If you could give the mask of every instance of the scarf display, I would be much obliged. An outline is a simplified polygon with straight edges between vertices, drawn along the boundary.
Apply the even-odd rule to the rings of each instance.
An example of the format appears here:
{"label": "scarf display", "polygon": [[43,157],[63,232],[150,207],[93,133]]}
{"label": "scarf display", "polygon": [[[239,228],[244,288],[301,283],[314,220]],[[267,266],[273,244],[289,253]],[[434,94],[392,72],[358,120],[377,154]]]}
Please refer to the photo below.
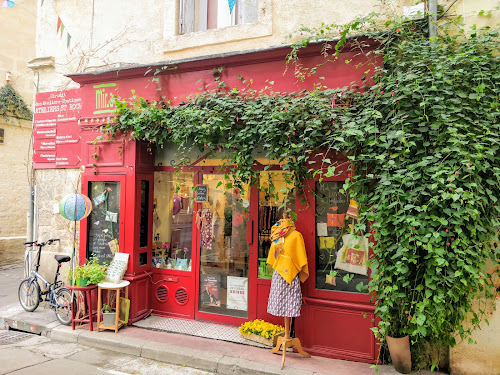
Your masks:
{"label": "scarf display", "polygon": [[307,257],[304,241],[302,235],[295,228],[293,221],[288,219],[281,219],[271,228],[271,246],[267,261],[290,285],[297,274],[302,283],[309,277]]}

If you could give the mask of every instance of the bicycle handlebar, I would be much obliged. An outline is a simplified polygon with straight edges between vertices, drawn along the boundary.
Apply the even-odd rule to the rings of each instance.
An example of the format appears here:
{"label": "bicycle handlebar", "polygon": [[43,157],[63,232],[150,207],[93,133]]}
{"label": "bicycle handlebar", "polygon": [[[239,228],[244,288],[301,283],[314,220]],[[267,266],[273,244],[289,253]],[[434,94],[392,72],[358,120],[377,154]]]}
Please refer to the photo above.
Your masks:
{"label": "bicycle handlebar", "polygon": [[42,247],[46,245],[51,245],[53,242],[60,241],[60,239],[56,239],[52,238],[54,239],[50,239],[42,243],[38,243],[37,241],[27,242],[24,243],[25,246],[31,245],[38,246]]}

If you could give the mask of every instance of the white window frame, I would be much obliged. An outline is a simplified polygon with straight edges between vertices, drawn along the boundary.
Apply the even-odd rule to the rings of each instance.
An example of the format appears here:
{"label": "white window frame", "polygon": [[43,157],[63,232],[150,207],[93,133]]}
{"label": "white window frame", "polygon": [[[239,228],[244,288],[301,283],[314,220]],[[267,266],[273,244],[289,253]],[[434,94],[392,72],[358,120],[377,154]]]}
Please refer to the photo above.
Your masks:
{"label": "white window frame", "polygon": [[[258,0],[258,22],[246,23],[220,28],[197,31],[179,35],[180,5],[178,0],[164,0],[164,33],[163,51],[164,53],[202,46],[211,45],[241,40],[258,38],[266,36],[272,35],[272,0]],[[203,25],[199,23],[199,29]],[[204,0],[199,3],[203,4]]]}

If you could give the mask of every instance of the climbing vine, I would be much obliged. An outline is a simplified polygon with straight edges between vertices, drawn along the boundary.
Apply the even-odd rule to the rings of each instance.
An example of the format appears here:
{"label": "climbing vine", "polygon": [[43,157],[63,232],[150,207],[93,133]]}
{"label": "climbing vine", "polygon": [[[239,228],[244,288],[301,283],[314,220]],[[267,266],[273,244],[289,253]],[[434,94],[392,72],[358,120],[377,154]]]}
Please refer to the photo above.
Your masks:
{"label": "climbing vine", "polygon": [[11,122],[11,119],[26,120],[32,120],[32,113],[30,109],[19,94],[15,90],[10,84],[6,84],[6,85],[0,88],[0,116],[7,122]]}
{"label": "climbing vine", "polygon": [[[353,177],[343,185],[361,206],[360,223],[356,228],[366,229],[368,221],[374,238],[369,290],[376,299],[376,315],[380,320],[373,330],[377,337],[410,335],[415,353],[421,353],[424,343],[453,346],[460,340],[467,338],[492,311],[485,301],[498,298],[500,250],[498,246],[500,176],[499,71],[499,30],[473,28],[469,34],[460,29],[442,29],[440,37],[428,38],[426,21],[384,18],[380,27],[380,14],[373,13],[346,25],[324,25],[317,29],[302,29],[304,39],[294,45],[288,60],[299,80],[314,74],[319,67],[307,69],[300,65],[297,51],[316,40],[322,42],[325,64],[339,57],[346,46],[366,56],[365,64],[361,65],[364,85],[332,90],[318,84],[314,90],[295,93],[274,92],[271,81],[262,91],[222,87],[219,81],[216,91],[204,91],[175,106],[143,99],[117,100],[117,122],[106,127],[107,133],[128,132],[131,137],[163,147],[169,142],[176,143],[181,155],[187,155],[192,147],[221,153],[225,165],[235,166],[233,174],[236,182],[254,182],[258,172],[253,169],[255,150],[260,150],[269,159],[276,160],[292,177],[297,187],[302,187],[304,179],[323,172],[311,168],[310,155],[317,150],[343,153],[348,156]],[[339,169],[324,152],[325,176],[335,175]],[[381,47],[366,53],[362,44],[367,37]],[[383,66],[374,66],[372,57],[383,55]],[[469,313],[472,317],[471,324],[465,324]],[[361,33],[365,38],[351,38]]]}

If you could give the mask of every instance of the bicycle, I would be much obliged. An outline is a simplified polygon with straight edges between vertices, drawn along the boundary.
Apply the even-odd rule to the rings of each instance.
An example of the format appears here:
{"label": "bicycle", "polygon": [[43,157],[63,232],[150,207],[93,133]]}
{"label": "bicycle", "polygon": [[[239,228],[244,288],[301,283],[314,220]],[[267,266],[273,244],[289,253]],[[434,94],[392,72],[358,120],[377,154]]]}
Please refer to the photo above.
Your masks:
{"label": "bicycle", "polygon": [[[66,255],[55,255],[54,257],[58,263],[53,284],[49,282],[38,273],[42,248],[46,245],[50,245],[60,239],[50,239],[42,243],[37,243],[37,241],[23,243],[26,246],[33,246],[38,247],[38,251],[35,269],[31,271],[31,275],[26,279],[21,282],[18,291],[19,302],[25,311],[32,312],[38,307],[40,302],[44,301],[41,297],[45,296],[45,300],[55,311],[58,321],[64,325],[70,325],[72,320],[71,309],[72,294],[70,290],[64,287],[62,281],[58,281],[59,271],[62,263],[68,262],[72,259]],[[39,279],[43,282],[44,291],[40,290]]]}

